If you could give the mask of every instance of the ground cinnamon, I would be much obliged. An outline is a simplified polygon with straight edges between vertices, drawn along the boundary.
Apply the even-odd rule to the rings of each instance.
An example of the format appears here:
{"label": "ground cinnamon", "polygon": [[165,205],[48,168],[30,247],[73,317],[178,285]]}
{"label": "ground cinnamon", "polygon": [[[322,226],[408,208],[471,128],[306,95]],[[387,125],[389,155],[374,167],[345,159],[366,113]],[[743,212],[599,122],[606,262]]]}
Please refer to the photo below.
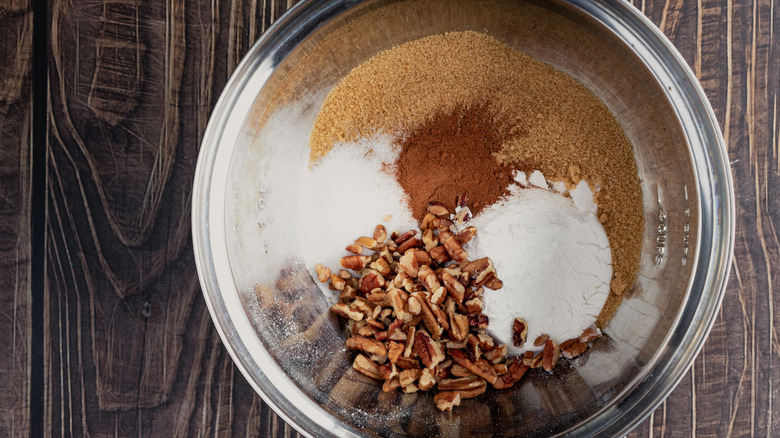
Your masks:
{"label": "ground cinnamon", "polygon": [[401,142],[402,149],[397,164],[397,174],[398,180],[408,196],[413,215],[419,221],[424,216],[427,203],[434,200],[444,203],[452,210],[460,193],[468,192],[472,213],[477,214],[484,208],[499,200],[501,196],[508,194],[508,187],[512,180],[512,168],[499,163],[494,156],[501,148],[504,142],[492,121],[488,102],[465,108],[461,107],[451,111],[439,112],[412,131]]}

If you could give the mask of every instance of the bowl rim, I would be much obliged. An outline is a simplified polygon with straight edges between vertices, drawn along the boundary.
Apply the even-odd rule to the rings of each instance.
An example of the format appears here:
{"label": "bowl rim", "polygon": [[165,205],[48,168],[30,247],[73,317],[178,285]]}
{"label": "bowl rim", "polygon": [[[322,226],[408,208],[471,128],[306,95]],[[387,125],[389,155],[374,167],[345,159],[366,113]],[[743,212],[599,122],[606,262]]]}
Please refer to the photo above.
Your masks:
{"label": "bowl rim", "polygon": [[[559,433],[571,436],[620,436],[626,434],[648,416],[680,382],[700,351],[716,317],[724,295],[730,270],[735,234],[735,203],[732,179],[725,144],[713,110],[693,72],[675,47],[653,23],[630,3],[613,0],[560,0],[598,20],[642,61],[663,89],[686,136],[697,183],[698,239],[693,268],[684,303],[661,346],[636,377],[589,420]],[[232,282],[224,245],[224,217],[220,217],[232,148],[250,107],[281,59],[295,48],[302,39],[331,18],[361,4],[363,0],[305,0],[293,7],[271,26],[253,46],[232,74],[214,108],[203,137],[196,167],[192,197],[193,246],[198,274],[205,301],[220,338],[239,369],[253,388],[276,413],[305,436],[359,436],[359,431],[333,420],[325,410],[303,393],[291,379],[279,371],[269,353],[262,348],[252,354],[240,333],[255,333],[244,313],[237,314],[235,307],[238,292]],[[664,347],[676,342],[681,348],[674,350]],[[282,393],[276,389],[277,384],[291,390]]]}

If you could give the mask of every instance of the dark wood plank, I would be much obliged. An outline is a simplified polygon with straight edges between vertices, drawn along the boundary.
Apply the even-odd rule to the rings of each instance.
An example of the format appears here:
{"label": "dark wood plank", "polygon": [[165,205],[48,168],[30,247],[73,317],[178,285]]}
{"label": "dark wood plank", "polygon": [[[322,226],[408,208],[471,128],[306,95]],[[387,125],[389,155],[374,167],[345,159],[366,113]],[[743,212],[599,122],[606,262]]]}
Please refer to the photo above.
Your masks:
{"label": "dark wood plank", "polygon": [[780,203],[773,194],[780,190],[778,143],[778,85],[780,81],[780,63],[777,50],[778,36],[772,26],[780,11],[775,3],[763,1],[705,1],[670,1],[646,2],[646,12],[673,41],[701,81],[724,133],[731,161],[737,199],[737,233],[732,274],[720,314],[703,349],[685,378],[662,406],[629,436],[770,436],[780,434],[780,418],[777,413],[780,347],[777,324],[780,313],[777,272],[780,267],[780,246],[774,223],[780,216]]}
{"label": "dark wood plank", "polygon": [[0,68],[0,176],[0,276],[3,286],[0,295],[0,328],[4,341],[0,343],[0,425],[0,436],[26,436],[29,432],[30,408],[31,360],[30,221],[31,199],[32,101],[32,50],[33,18],[30,1],[24,0],[3,3],[0,7]]}
{"label": "dark wood plank", "polygon": [[142,2],[131,0],[72,2],[51,0],[49,7],[51,28],[49,126],[47,274],[45,302],[45,432],[56,435],[76,436],[95,435],[148,436],[263,435],[286,436],[294,433],[264,405],[233,366],[214,329],[201,296],[193,261],[190,233],[190,193],[197,152],[211,110],[230,73],[257,37],[290,5],[279,1],[196,1]]}

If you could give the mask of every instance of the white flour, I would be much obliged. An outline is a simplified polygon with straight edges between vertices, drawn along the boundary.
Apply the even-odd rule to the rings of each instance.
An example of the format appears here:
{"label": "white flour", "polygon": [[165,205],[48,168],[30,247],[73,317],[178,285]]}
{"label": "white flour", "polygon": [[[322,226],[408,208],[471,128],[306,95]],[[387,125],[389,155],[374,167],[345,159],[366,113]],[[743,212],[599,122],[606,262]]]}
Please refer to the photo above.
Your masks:
{"label": "white flour", "polygon": [[[347,254],[344,248],[361,236],[372,237],[375,226],[381,223],[387,228],[388,236],[393,230],[404,231],[417,227],[417,223],[412,217],[405,192],[392,175],[392,170],[400,150],[394,147],[390,137],[380,136],[360,142],[338,144],[312,169],[305,172],[297,201],[300,208],[299,215],[302,225],[303,257],[312,272],[316,263],[321,263],[336,272],[340,268],[339,259]],[[389,221],[383,220],[387,215],[391,216]],[[328,296],[334,295],[328,290]]]}
{"label": "white flour", "polygon": [[[583,209],[578,209],[573,200],[551,190],[513,186],[510,197],[486,209],[468,223],[477,227],[477,236],[468,248],[471,258],[490,257],[505,287],[496,291],[486,290],[484,297],[485,313],[490,318],[489,331],[498,343],[508,344],[511,355],[527,350],[539,350],[532,343],[540,334],[547,334],[558,343],[580,335],[583,330],[594,323],[608,296],[611,276],[611,254],[606,234],[595,214],[595,207],[591,212],[592,194],[585,183],[584,187],[591,199],[591,204],[587,204],[582,187],[578,193]],[[513,348],[511,330],[515,317],[522,317],[528,325],[527,341],[522,350]]]}

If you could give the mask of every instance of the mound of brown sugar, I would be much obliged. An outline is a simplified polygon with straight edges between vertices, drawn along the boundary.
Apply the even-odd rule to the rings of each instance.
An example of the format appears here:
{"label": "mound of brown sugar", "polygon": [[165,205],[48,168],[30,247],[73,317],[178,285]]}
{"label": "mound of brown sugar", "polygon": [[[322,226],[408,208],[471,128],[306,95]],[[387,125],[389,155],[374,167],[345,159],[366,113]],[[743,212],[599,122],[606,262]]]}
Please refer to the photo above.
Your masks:
{"label": "mound of brown sugar", "polygon": [[[611,295],[597,322],[603,327],[619,305],[624,292],[629,290],[636,281],[644,227],[641,191],[632,147],[621,127],[601,100],[573,78],[484,34],[468,31],[427,37],[398,46],[377,55],[357,67],[332,90],[323,104],[310,137],[311,159],[314,164],[338,142],[349,142],[379,134],[395,135],[405,157],[399,179],[409,195],[418,218],[423,199],[445,199],[464,187],[470,191],[471,205],[489,205],[499,186],[511,173],[504,170],[541,170],[547,179],[572,185],[583,179],[598,188],[598,213],[610,241],[614,279]],[[490,138],[482,139],[483,160],[463,162],[454,136],[450,155],[437,157],[423,149],[409,150],[425,129],[441,128],[448,115],[463,114],[470,108],[484,109],[483,120],[491,120]],[[411,188],[412,180],[403,178],[423,174],[468,176],[468,171],[485,174],[497,169],[505,174],[485,181],[498,184],[494,190],[472,194],[472,186],[444,181],[425,194],[415,194]],[[495,139],[502,142],[500,148],[495,147]],[[436,147],[446,146],[445,139]],[[488,153],[494,161],[487,160]]]}
{"label": "mound of brown sugar", "polygon": [[427,202],[434,201],[444,202],[450,210],[454,209],[456,199],[465,192],[470,200],[468,204],[473,214],[477,214],[484,208],[496,202],[503,196],[508,194],[508,185],[513,182],[512,166],[500,164],[493,154],[500,151],[503,143],[489,113],[489,102],[467,108],[457,108],[450,112],[439,112],[406,135],[401,142],[402,147],[397,163],[397,178],[409,198],[413,216],[419,221],[425,216]]}

